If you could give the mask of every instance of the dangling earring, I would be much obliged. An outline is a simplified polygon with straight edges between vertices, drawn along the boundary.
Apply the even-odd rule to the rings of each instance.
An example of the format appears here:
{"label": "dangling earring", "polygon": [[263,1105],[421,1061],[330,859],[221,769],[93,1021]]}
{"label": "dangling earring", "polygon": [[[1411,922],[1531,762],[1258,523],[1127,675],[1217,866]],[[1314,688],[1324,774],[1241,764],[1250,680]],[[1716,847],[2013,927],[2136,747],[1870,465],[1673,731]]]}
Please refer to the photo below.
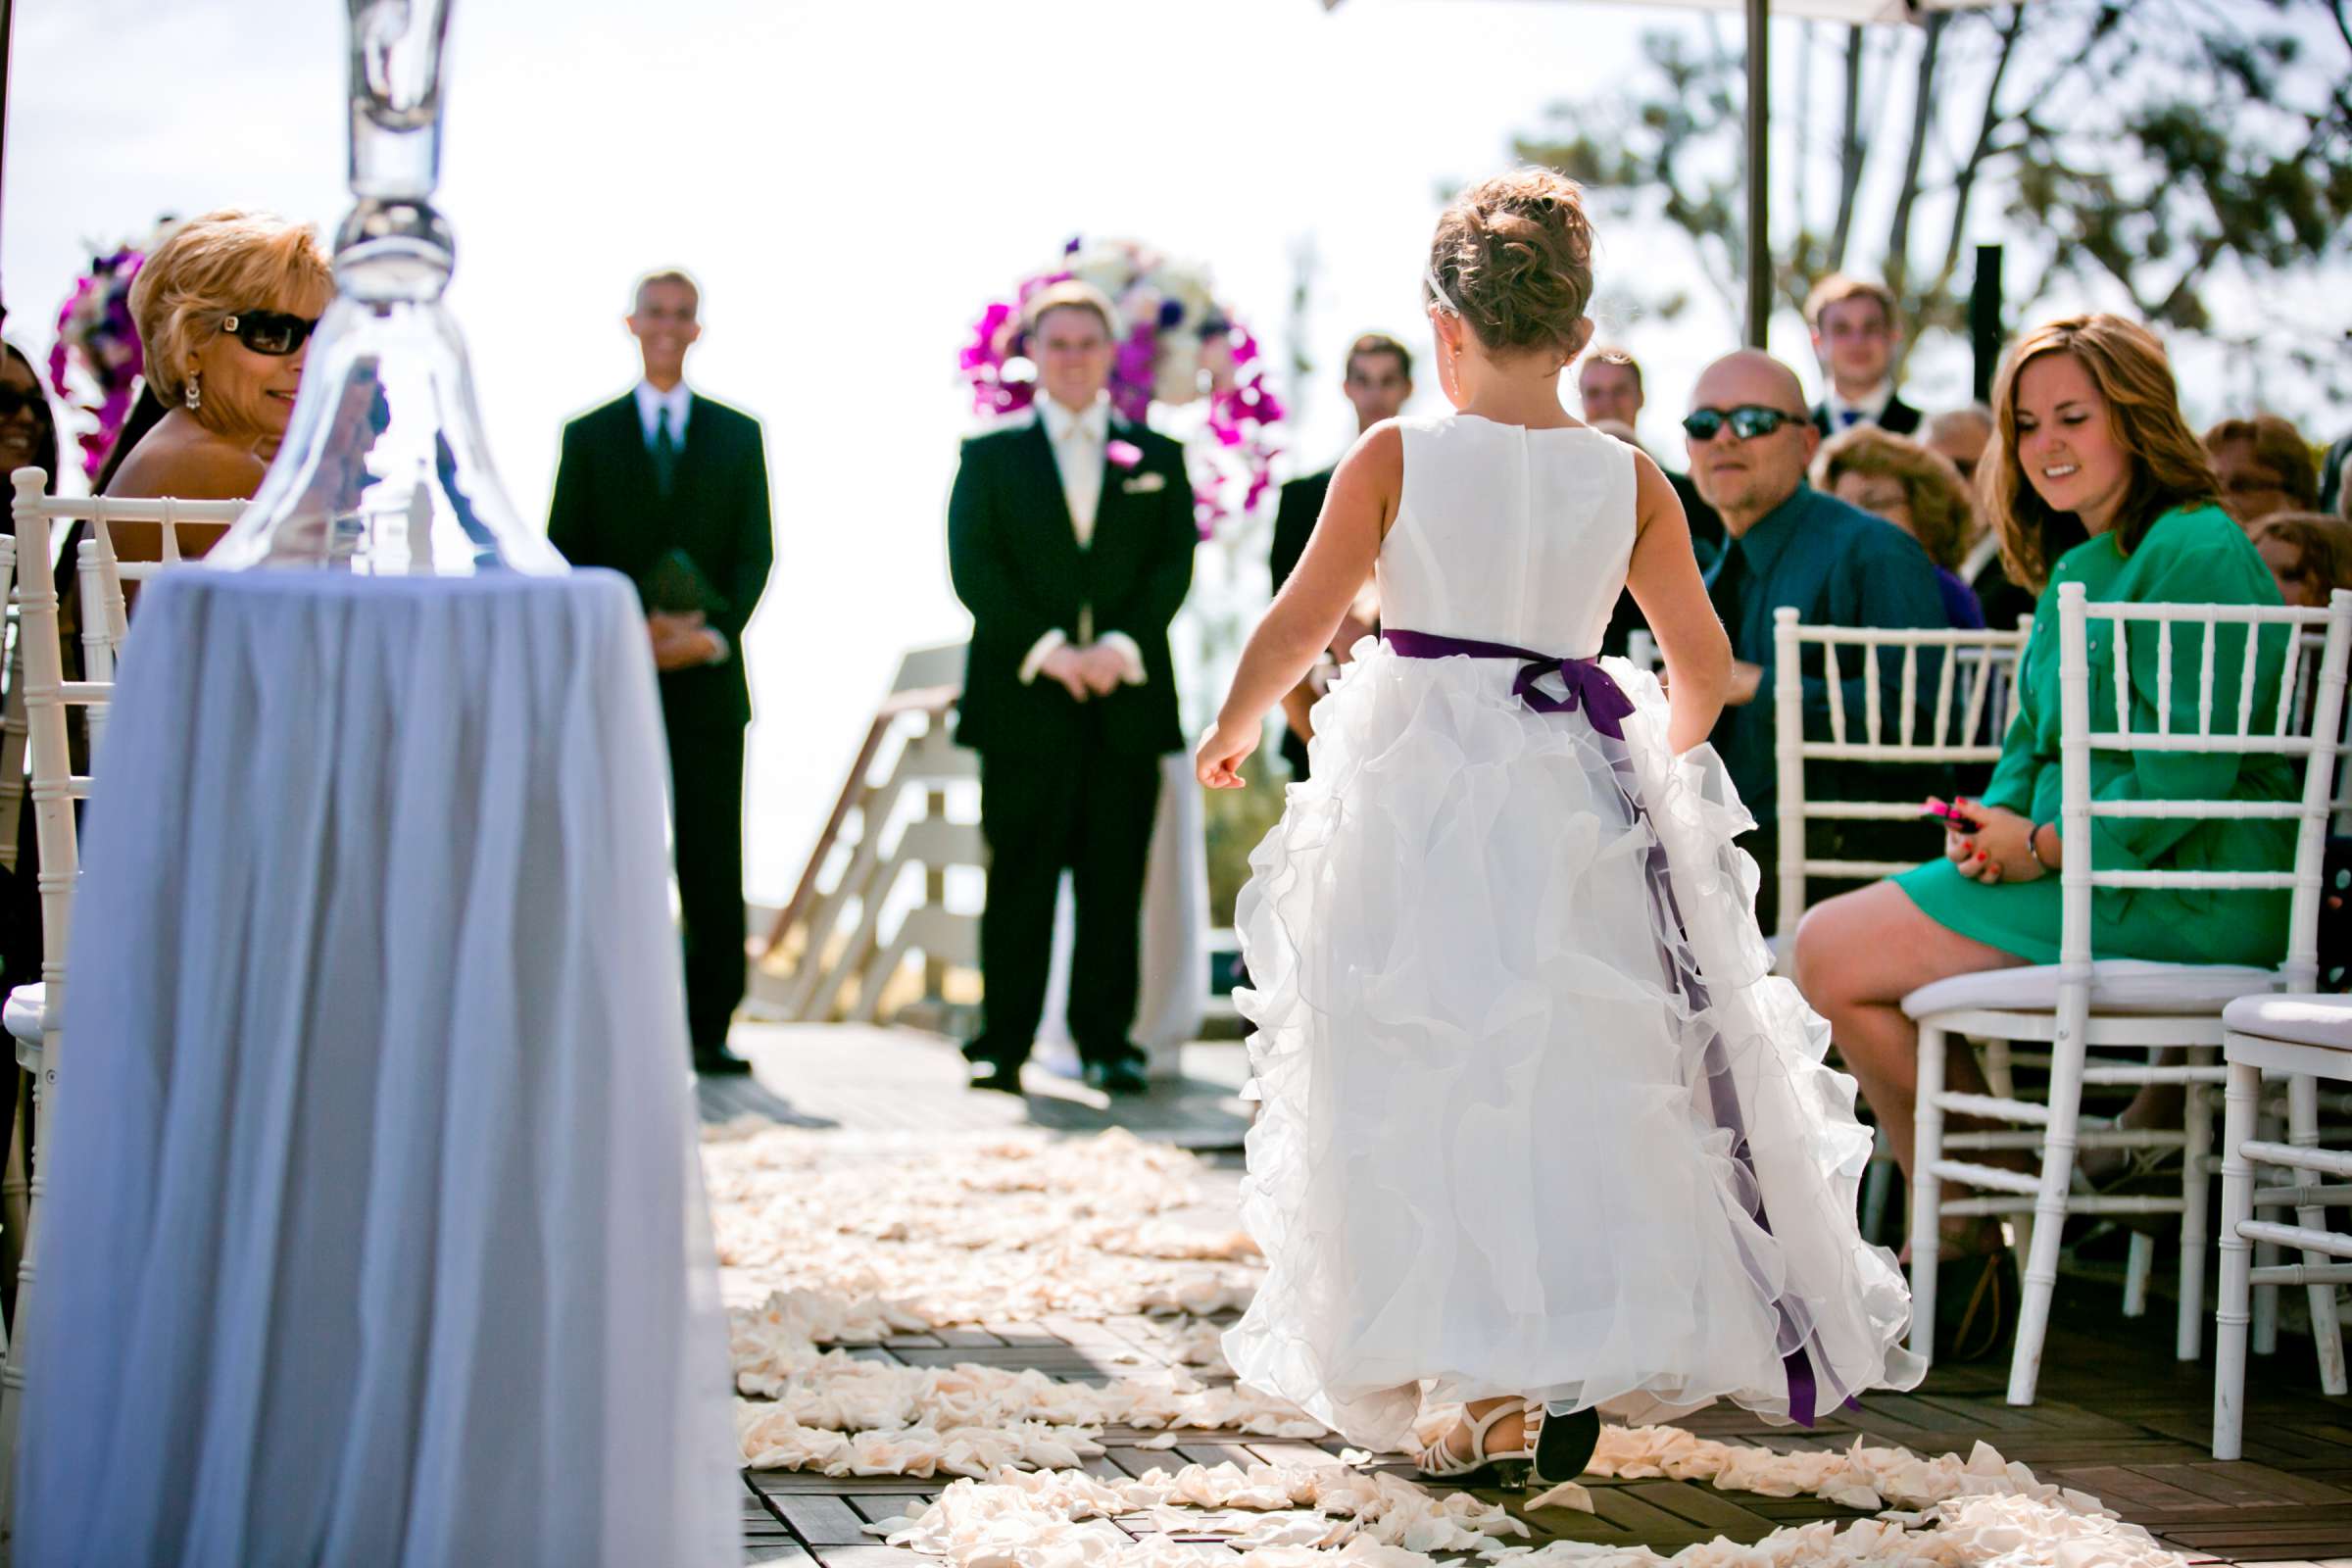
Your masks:
{"label": "dangling earring", "polygon": [[199,409],[201,401],[200,378],[199,373],[191,373],[183,387],[183,402],[186,410],[193,414]]}

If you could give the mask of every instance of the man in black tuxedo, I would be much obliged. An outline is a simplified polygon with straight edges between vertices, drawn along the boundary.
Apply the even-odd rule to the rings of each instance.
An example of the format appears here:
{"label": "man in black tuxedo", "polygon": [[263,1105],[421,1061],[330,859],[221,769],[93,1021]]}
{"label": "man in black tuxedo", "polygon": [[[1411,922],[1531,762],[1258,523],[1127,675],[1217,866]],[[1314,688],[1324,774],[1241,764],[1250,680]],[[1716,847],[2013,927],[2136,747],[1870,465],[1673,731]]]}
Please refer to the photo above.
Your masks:
{"label": "man in black tuxedo", "polygon": [[[1347,355],[1342,391],[1356,413],[1358,438],[1375,424],[1397,415],[1412,395],[1411,354],[1400,342],[1384,333],[1365,333],[1355,338]],[[1300,560],[1318,518],[1337,465],[1289,481],[1281,487],[1269,560],[1272,592],[1279,593]],[[1280,751],[1296,781],[1308,777],[1307,710],[1315,699],[1311,678],[1283,702],[1286,724]],[[1353,614],[1345,615],[1330,650],[1345,662],[1348,649],[1373,629]]]}
{"label": "man in black tuxedo", "polygon": [[1043,1010],[1059,879],[1072,871],[1077,910],[1067,1019],[1090,1085],[1115,1095],[1145,1090],[1144,1055],[1130,1041],[1139,990],[1141,904],[1164,755],[1183,748],[1167,631],[1189,589],[1198,531],[1181,448],[1171,439],[1112,417],[1105,392],[1117,340],[1114,307],[1097,290],[1072,280],[1045,289],[1028,306],[1026,354],[1038,367],[1040,393],[1033,418],[966,440],[948,510],[949,556],[954,588],[974,618],[956,739],[980,753],[981,828],[991,856],[980,944],[986,993],[983,1032],[966,1046],[976,1087],[1015,1093]]}
{"label": "man in black tuxedo", "polygon": [[1813,422],[1826,438],[1859,423],[1872,423],[1897,435],[1914,436],[1922,423],[1922,412],[1899,399],[1891,374],[1892,356],[1903,334],[1894,297],[1883,284],[1836,272],[1818,282],[1808,295],[1804,311],[1815,353],[1829,384],[1824,398],[1812,408]]}
{"label": "man in black tuxedo", "polygon": [[[1580,367],[1578,383],[1583,418],[1595,426],[1615,422],[1636,433],[1633,443],[1638,445],[1638,419],[1646,400],[1641,367],[1628,351],[1614,346],[1590,349]],[[1711,566],[1724,548],[1726,537],[1723,521],[1699,495],[1689,474],[1660,466],[1683,507],[1701,571]],[[1630,592],[1623,591],[1602,637],[1602,655],[1624,657],[1632,631],[1648,629]]]}
{"label": "man in black tuxedo", "polygon": [[673,835],[680,897],[689,1036],[695,1069],[706,1075],[749,1073],[750,1064],[726,1052],[729,1024],[745,990],[742,804],[745,729],[752,715],[741,640],[767,579],[773,552],[769,491],[761,429],[755,418],[691,391],[682,378],[685,353],[699,337],[699,289],[687,274],[670,270],[642,279],[627,325],[639,341],[645,375],[632,391],[571,421],[564,430],[550,514],[549,538],[573,564],[612,567],[635,581],[648,615],[668,743]]}

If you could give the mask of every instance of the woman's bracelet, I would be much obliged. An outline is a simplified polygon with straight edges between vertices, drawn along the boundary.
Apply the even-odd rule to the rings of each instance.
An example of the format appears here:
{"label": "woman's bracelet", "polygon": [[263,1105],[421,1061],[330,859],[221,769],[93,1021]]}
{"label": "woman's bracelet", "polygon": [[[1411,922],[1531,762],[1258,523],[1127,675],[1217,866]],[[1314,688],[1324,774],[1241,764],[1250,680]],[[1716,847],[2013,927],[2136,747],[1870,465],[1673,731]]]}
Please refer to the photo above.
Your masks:
{"label": "woman's bracelet", "polygon": [[2043,860],[2038,852],[2038,836],[2042,828],[2050,824],[2037,822],[2030,826],[2027,844],[2029,855],[2035,865],[2045,874],[2055,873],[2059,868]]}

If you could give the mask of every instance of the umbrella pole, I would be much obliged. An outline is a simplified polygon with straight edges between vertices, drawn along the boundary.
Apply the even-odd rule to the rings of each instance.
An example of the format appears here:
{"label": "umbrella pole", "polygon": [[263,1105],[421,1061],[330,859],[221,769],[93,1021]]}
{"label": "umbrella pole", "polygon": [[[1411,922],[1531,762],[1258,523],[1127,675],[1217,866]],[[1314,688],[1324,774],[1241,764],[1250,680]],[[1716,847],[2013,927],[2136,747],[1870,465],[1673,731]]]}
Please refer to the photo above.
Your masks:
{"label": "umbrella pole", "polygon": [[1765,348],[1772,307],[1773,271],[1769,253],[1768,136],[1768,29],[1771,0],[1745,0],[1747,80],[1746,119],[1746,342],[1750,347]]}

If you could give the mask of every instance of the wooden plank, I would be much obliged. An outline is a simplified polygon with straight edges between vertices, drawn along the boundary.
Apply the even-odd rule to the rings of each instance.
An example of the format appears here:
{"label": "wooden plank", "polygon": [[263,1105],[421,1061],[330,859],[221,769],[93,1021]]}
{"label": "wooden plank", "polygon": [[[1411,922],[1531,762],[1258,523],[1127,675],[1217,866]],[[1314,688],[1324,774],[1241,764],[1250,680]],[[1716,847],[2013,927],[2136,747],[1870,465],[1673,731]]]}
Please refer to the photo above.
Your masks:
{"label": "wooden plank", "polygon": [[1242,1444],[1186,1442],[1178,1445],[1172,1451],[1181,1463],[1196,1463],[1211,1467],[1224,1463],[1231,1463],[1245,1468],[1260,1461]]}
{"label": "wooden plank", "polygon": [[793,1541],[745,1543],[742,1560],[745,1564],[773,1564],[783,1568],[811,1568],[815,1561],[806,1547]]}
{"label": "wooden plank", "polygon": [[2202,1495],[2153,1478],[2140,1471],[2117,1465],[2096,1465],[2071,1468],[2058,1473],[2065,1485],[2095,1494],[2109,1506],[2121,1511],[2128,1505],[2136,1509],[2193,1508],[2209,1500]]}
{"label": "wooden plank", "polygon": [[1690,1524],[1707,1527],[1742,1540],[1738,1532],[1759,1524],[1771,1525],[1760,1515],[1734,1499],[1741,1495],[1684,1481],[1652,1480],[1625,1484],[1615,1489],[1634,1493],[1645,1502]]}
{"label": "wooden plank", "polygon": [[1344,1463],[1336,1455],[1321,1448],[1302,1443],[1278,1440],[1252,1440],[1245,1447],[1264,1463],[1288,1467],[1336,1466]]}
{"label": "wooden plank", "polygon": [[2352,1504],[2352,1493],[2270,1467],[2245,1461],[2218,1462],[2209,1459],[2201,1462],[2132,1467],[2155,1479],[2220,1502],[2259,1505],[2306,1502]]}
{"label": "wooden plank", "polygon": [[[776,1494],[773,1498],[776,1507],[803,1542],[815,1548],[860,1544],[873,1540],[862,1531],[865,1521],[842,1497],[820,1494]],[[831,1559],[820,1549],[817,1555]]]}
{"label": "wooden plank", "polygon": [[853,1509],[870,1523],[876,1523],[893,1516],[913,1517],[922,1513],[928,1506],[935,1493],[899,1492],[860,1494],[847,1499]]}
{"label": "wooden plank", "polygon": [[938,1560],[907,1549],[873,1544],[817,1546],[813,1553],[824,1568],[938,1568]]}

